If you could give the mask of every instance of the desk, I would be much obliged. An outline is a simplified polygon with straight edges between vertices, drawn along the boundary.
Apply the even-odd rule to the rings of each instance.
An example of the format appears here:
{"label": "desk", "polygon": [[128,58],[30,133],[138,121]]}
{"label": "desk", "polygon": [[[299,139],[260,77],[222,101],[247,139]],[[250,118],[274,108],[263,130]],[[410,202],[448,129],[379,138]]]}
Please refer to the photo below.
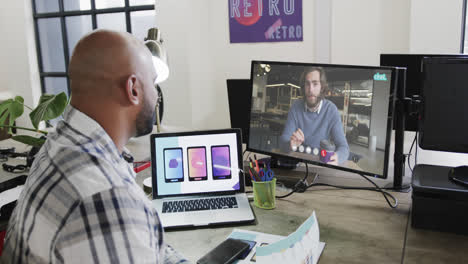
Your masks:
{"label": "desk", "polygon": [[[319,221],[321,241],[327,243],[319,263],[468,263],[468,236],[463,236],[445,233],[413,229],[410,224],[411,193],[392,193],[398,198],[400,203],[397,209],[389,208],[380,194],[374,192],[341,190],[322,188],[315,188],[300,194],[294,194],[285,199],[277,199],[277,207],[273,210],[262,210],[252,206],[256,215],[257,223],[252,225],[197,229],[191,230],[166,232],[165,237],[166,241],[192,261],[194,262],[203,255],[226,238],[234,228],[244,229],[280,235],[287,235],[292,232],[315,210]],[[149,157],[149,148],[141,146],[148,146],[148,139],[144,138],[130,141],[127,147],[134,152],[137,161]],[[137,182],[141,183],[152,172],[148,169],[138,174]],[[0,171],[0,182],[12,178],[13,174]],[[346,179],[350,181],[358,181],[357,184],[364,185],[365,181],[357,179]],[[334,170],[324,169],[321,175],[334,172]],[[1,141],[0,146],[9,146],[7,141]],[[339,178],[340,184],[348,184],[345,179]]]}
{"label": "desk", "polygon": [[[238,228],[286,236],[295,230],[315,210],[319,221],[321,241],[327,243],[319,263],[400,263],[407,219],[408,204],[402,205],[398,210],[390,210],[381,200],[373,199],[349,198],[346,192],[314,190],[301,194],[295,194],[285,199],[278,200],[276,210],[264,210],[256,208],[252,204],[257,220],[257,224],[242,226]],[[166,233],[167,242],[179,249],[190,259],[194,261],[226,238],[232,230],[232,226],[223,228],[170,232]]]}
{"label": "desk", "polygon": [[436,232],[418,230],[407,227],[410,207],[410,194],[396,194],[401,203],[397,209],[390,209],[386,204],[380,194],[362,191],[322,190],[317,189],[308,191],[302,194],[295,194],[285,199],[278,200],[276,210],[264,210],[256,208],[252,204],[257,220],[257,224],[241,226],[166,232],[166,240],[174,247],[181,251],[190,260],[195,261],[226,238],[231,232],[233,228],[238,228],[280,235],[287,235],[292,232],[315,210],[319,221],[321,241],[328,243],[318,263],[403,263],[422,263],[466,263],[468,259],[468,237]]}
{"label": "desk", "polygon": [[[182,253],[185,257],[194,262],[225,239],[236,228],[286,236],[297,229],[311,214],[315,210],[319,223],[321,241],[326,242],[326,247],[318,263],[403,263],[427,263],[468,263],[468,236],[463,236],[451,234],[414,229],[410,225],[411,193],[402,193],[392,192],[399,201],[398,209],[391,209],[386,203],[382,195],[377,192],[341,190],[319,187],[300,193],[294,194],[284,199],[278,199],[275,210],[265,210],[257,208],[250,202],[256,216],[256,223],[251,225],[219,227],[176,231],[167,231],[164,236],[167,242]],[[345,185],[366,185],[364,180],[338,178],[339,183]],[[150,170],[146,170],[137,175],[137,181],[141,182],[145,178],[150,176]]]}

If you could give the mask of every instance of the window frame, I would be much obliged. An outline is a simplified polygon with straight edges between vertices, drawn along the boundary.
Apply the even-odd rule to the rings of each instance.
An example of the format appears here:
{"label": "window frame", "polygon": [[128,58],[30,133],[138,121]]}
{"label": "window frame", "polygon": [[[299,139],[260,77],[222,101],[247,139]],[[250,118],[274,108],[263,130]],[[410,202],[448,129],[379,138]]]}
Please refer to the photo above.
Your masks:
{"label": "window frame", "polygon": [[[126,32],[132,33],[131,16],[131,12],[142,11],[155,10],[155,5],[146,5],[130,6],[130,0],[124,0],[124,7],[116,7],[100,9],[96,9],[96,0],[89,0],[91,4],[91,8],[88,10],[79,10],[65,11],[64,6],[64,0],[58,0],[59,11],[55,12],[47,12],[37,13],[36,0],[31,0],[34,23],[36,49],[42,94],[46,93],[45,78],[50,77],[65,77],[67,85],[66,90],[70,96],[70,84],[68,72],[69,61],[70,59],[68,35],[68,31],[66,21],[67,17],[90,15],[92,23],[92,30],[97,29],[97,15],[102,14],[121,13],[125,13]],[[65,64],[65,72],[44,72],[39,30],[39,19],[43,19],[45,18],[59,18],[62,36],[62,40]]]}

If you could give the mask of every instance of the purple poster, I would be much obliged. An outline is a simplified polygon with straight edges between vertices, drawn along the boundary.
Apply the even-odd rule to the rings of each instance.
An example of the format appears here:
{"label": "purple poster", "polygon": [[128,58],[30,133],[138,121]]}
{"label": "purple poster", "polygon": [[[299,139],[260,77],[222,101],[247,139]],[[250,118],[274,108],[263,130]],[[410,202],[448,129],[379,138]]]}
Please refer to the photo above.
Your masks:
{"label": "purple poster", "polygon": [[229,6],[229,16],[230,38],[230,43],[266,42],[293,41],[303,41],[302,12],[302,0],[228,0]]}

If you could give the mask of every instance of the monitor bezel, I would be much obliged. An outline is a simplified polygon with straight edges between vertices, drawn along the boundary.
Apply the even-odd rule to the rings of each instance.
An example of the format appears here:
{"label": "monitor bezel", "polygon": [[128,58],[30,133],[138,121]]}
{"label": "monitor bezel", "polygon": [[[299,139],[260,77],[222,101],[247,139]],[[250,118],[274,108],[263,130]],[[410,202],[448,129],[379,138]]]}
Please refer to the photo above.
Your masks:
{"label": "monitor bezel", "polygon": [[[232,128],[228,129],[206,130],[195,131],[175,132],[161,133],[151,134],[150,137],[151,159],[151,169],[152,187],[152,191],[153,199],[158,199],[167,197],[188,196],[213,195],[217,195],[232,194],[241,193],[245,192],[245,176],[243,170],[243,162],[242,141],[241,130],[237,128]],[[212,135],[215,134],[236,134],[238,162],[239,170],[239,189],[237,190],[206,192],[187,193],[181,194],[172,194],[164,195],[158,194],[158,188],[156,179],[157,175],[156,166],[156,138],[169,137],[189,136],[206,135]]]}
{"label": "monitor bezel", "polygon": [[[287,65],[298,66],[335,67],[340,67],[345,68],[379,70],[379,69],[391,71],[391,80],[388,98],[389,98],[389,106],[387,120],[387,130],[385,144],[384,166],[383,175],[379,174],[338,166],[328,164],[320,162],[309,160],[299,158],[252,148],[250,145],[251,131],[249,128],[249,142],[247,142],[246,150],[251,152],[288,159],[320,166],[345,171],[355,173],[362,175],[366,175],[377,178],[386,179],[388,178],[389,159],[390,151],[391,133],[393,126],[393,116],[396,98],[395,96],[396,92],[397,76],[396,71],[398,67],[380,66],[347,65],[341,64],[308,63],[300,62],[268,61],[263,60],[251,60],[251,68],[250,79],[252,84],[250,88],[250,93],[252,96],[254,77],[254,65],[259,64],[268,64]],[[251,119],[252,111],[249,111],[249,125]]]}
{"label": "monitor bezel", "polygon": [[445,144],[441,145],[440,143],[432,144],[428,144],[424,139],[424,121],[426,116],[426,112],[425,93],[424,88],[428,85],[427,74],[425,70],[427,64],[455,64],[468,64],[468,57],[448,57],[424,57],[422,60],[422,76],[423,74],[422,87],[421,92],[422,104],[420,108],[420,112],[418,136],[418,143],[421,148],[428,150],[440,151],[462,153],[468,153],[468,149],[461,146],[464,146],[459,144],[451,145]]}
{"label": "monitor bezel", "polygon": [[[244,127],[239,127],[233,126],[233,114],[236,110],[233,101],[235,98],[232,97],[235,87],[240,87],[241,85],[239,84],[246,84],[245,88],[250,90],[248,91],[251,92],[250,88],[252,85],[252,81],[249,79],[226,79],[227,92],[228,98],[229,113],[230,119],[230,124],[231,128],[239,128],[241,129],[242,137],[242,143],[245,144],[250,140],[248,139],[250,126]],[[251,103],[250,99],[245,99],[247,100],[246,105],[249,105],[249,108]],[[250,107],[249,109],[248,108],[250,114]]]}

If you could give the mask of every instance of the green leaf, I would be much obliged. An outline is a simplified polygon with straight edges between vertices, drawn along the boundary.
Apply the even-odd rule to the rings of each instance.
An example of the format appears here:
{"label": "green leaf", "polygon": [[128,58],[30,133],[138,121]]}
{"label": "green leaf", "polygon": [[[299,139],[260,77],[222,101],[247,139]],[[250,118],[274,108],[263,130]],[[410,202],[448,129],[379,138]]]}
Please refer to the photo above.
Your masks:
{"label": "green leaf", "polygon": [[13,136],[12,139],[21,143],[37,147],[40,147],[44,144],[46,140],[42,138],[38,138],[30,136],[24,135],[16,135],[18,136]]}
{"label": "green leaf", "polygon": [[40,99],[38,105],[30,114],[30,118],[33,125],[38,130],[38,124],[42,121],[50,120],[56,118],[61,115],[67,106],[68,102],[66,94],[63,92],[57,95],[43,94]]}
{"label": "green leaf", "polygon": [[[16,119],[22,115],[24,111],[24,100],[21,96],[17,96],[13,99],[9,99],[5,101],[0,104],[0,124],[2,125],[13,126],[14,123]],[[8,133],[12,134],[12,131],[10,127]],[[6,122],[6,119],[8,119],[8,122]]]}

